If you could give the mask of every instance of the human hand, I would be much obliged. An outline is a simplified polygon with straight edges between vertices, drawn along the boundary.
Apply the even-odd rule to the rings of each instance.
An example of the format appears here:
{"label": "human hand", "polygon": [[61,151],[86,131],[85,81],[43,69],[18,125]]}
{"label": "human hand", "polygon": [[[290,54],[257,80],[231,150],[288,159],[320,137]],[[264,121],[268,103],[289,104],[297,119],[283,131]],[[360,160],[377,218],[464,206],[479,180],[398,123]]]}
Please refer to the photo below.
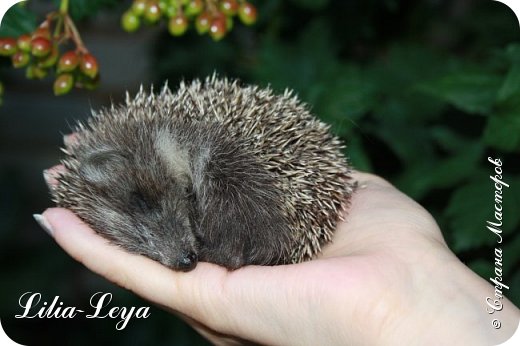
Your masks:
{"label": "human hand", "polygon": [[148,258],[128,253],[110,244],[69,211],[56,207],[42,213],[54,238],[69,254],[93,271],[180,316],[216,345],[240,343],[246,340],[264,344],[364,344],[457,344],[486,345],[499,343],[511,336],[520,318],[520,311],[506,298],[501,312],[502,329],[494,330],[485,309],[485,297],[493,295],[493,288],[460,262],[448,248],[436,223],[428,212],[381,178],[366,173],[355,173],[354,178],[361,185],[352,197],[345,221],[339,224],[332,244],[328,244],[316,260],[299,264],[278,266],[247,266],[231,272],[212,263],[199,263],[193,271],[187,273],[175,272]]}

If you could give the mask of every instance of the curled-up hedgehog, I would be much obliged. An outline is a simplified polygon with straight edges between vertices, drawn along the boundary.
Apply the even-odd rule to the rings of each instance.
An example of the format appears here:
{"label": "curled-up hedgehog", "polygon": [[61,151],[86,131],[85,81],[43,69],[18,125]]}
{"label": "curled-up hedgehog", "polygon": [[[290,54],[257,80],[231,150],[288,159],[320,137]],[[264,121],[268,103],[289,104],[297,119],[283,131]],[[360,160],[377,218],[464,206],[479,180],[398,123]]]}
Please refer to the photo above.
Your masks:
{"label": "curled-up hedgehog", "polygon": [[319,252],[322,245],[332,240],[333,233],[354,187],[347,162],[341,151],[343,147],[340,141],[329,132],[328,126],[313,117],[305,105],[288,91],[281,95],[253,86],[240,86],[238,82],[212,76],[202,82],[182,83],[175,93],[165,86],[158,95],[141,90],[133,99],[127,94],[126,103],[95,112],[86,123],[76,125],[77,141],[67,144],[63,150],[67,156],[62,162],[66,169],[57,179],[59,184],[50,191],[58,206],[69,208],[102,235],[128,251],[146,256],[176,270],[188,271],[194,268],[198,261],[212,262],[233,269],[249,264],[266,265],[297,263],[311,258]]}

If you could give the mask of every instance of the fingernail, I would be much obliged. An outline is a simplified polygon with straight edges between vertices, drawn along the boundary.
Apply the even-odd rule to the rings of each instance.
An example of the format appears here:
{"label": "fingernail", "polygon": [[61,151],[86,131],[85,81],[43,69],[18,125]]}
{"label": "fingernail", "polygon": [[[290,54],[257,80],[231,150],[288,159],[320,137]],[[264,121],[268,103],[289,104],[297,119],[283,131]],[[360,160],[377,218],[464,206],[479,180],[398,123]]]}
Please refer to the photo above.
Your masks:
{"label": "fingernail", "polygon": [[79,136],[77,132],[69,134],[63,136],[63,141],[66,147],[69,148],[74,147],[79,141]]}
{"label": "fingernail", "polygon": [[53,235],[53,231],[51,226],[48,222],[44,217],[43,215],[39,214],[33,214],[33,216],[37,223],[52,237]]}
{"label": "fingernail", "polygon": [[74,140],[74,136],[73,134],[63,135],[63,141],[64,145],[68,148],[69,147],[73,144]]}
{"label": "fingernail", "polygon": [[46,183],[49,188],[51,188],[52,184],[51,186],[51,180],[52,178],[49,172],[47,171],[49,170],[44,170],[43,172],[43,176]]}

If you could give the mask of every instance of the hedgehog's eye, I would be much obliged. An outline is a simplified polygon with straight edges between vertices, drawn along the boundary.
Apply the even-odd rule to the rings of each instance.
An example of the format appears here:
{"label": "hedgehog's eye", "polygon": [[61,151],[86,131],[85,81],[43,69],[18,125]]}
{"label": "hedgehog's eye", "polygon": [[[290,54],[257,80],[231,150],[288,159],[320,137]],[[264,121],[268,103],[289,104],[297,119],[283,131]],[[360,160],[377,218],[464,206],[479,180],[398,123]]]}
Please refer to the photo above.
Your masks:
{"label": "hedgehog's eye", "polygon": [[152,210],[153,209],[153,205],[151,202],[145,195],[138,191],[135,191],[130,194],[130,205],[136,210],[138,210],[142,212],[147,212]]}

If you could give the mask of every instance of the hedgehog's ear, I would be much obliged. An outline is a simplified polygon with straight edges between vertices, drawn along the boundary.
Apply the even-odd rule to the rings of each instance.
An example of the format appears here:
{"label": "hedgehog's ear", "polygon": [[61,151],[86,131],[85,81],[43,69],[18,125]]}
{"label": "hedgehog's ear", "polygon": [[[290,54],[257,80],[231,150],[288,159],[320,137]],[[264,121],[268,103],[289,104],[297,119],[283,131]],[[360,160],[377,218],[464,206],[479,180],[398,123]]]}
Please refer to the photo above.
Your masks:
{"label": "hedgehog's ear", "polygon": [[81,161],[79,173],[85,180],[98,187],[108,187],[118,180],[122,178],[123,174],[125,174],[125,167],[128,167],[127,160],[120,151],[112,149],[102,149],[88,153]]}

